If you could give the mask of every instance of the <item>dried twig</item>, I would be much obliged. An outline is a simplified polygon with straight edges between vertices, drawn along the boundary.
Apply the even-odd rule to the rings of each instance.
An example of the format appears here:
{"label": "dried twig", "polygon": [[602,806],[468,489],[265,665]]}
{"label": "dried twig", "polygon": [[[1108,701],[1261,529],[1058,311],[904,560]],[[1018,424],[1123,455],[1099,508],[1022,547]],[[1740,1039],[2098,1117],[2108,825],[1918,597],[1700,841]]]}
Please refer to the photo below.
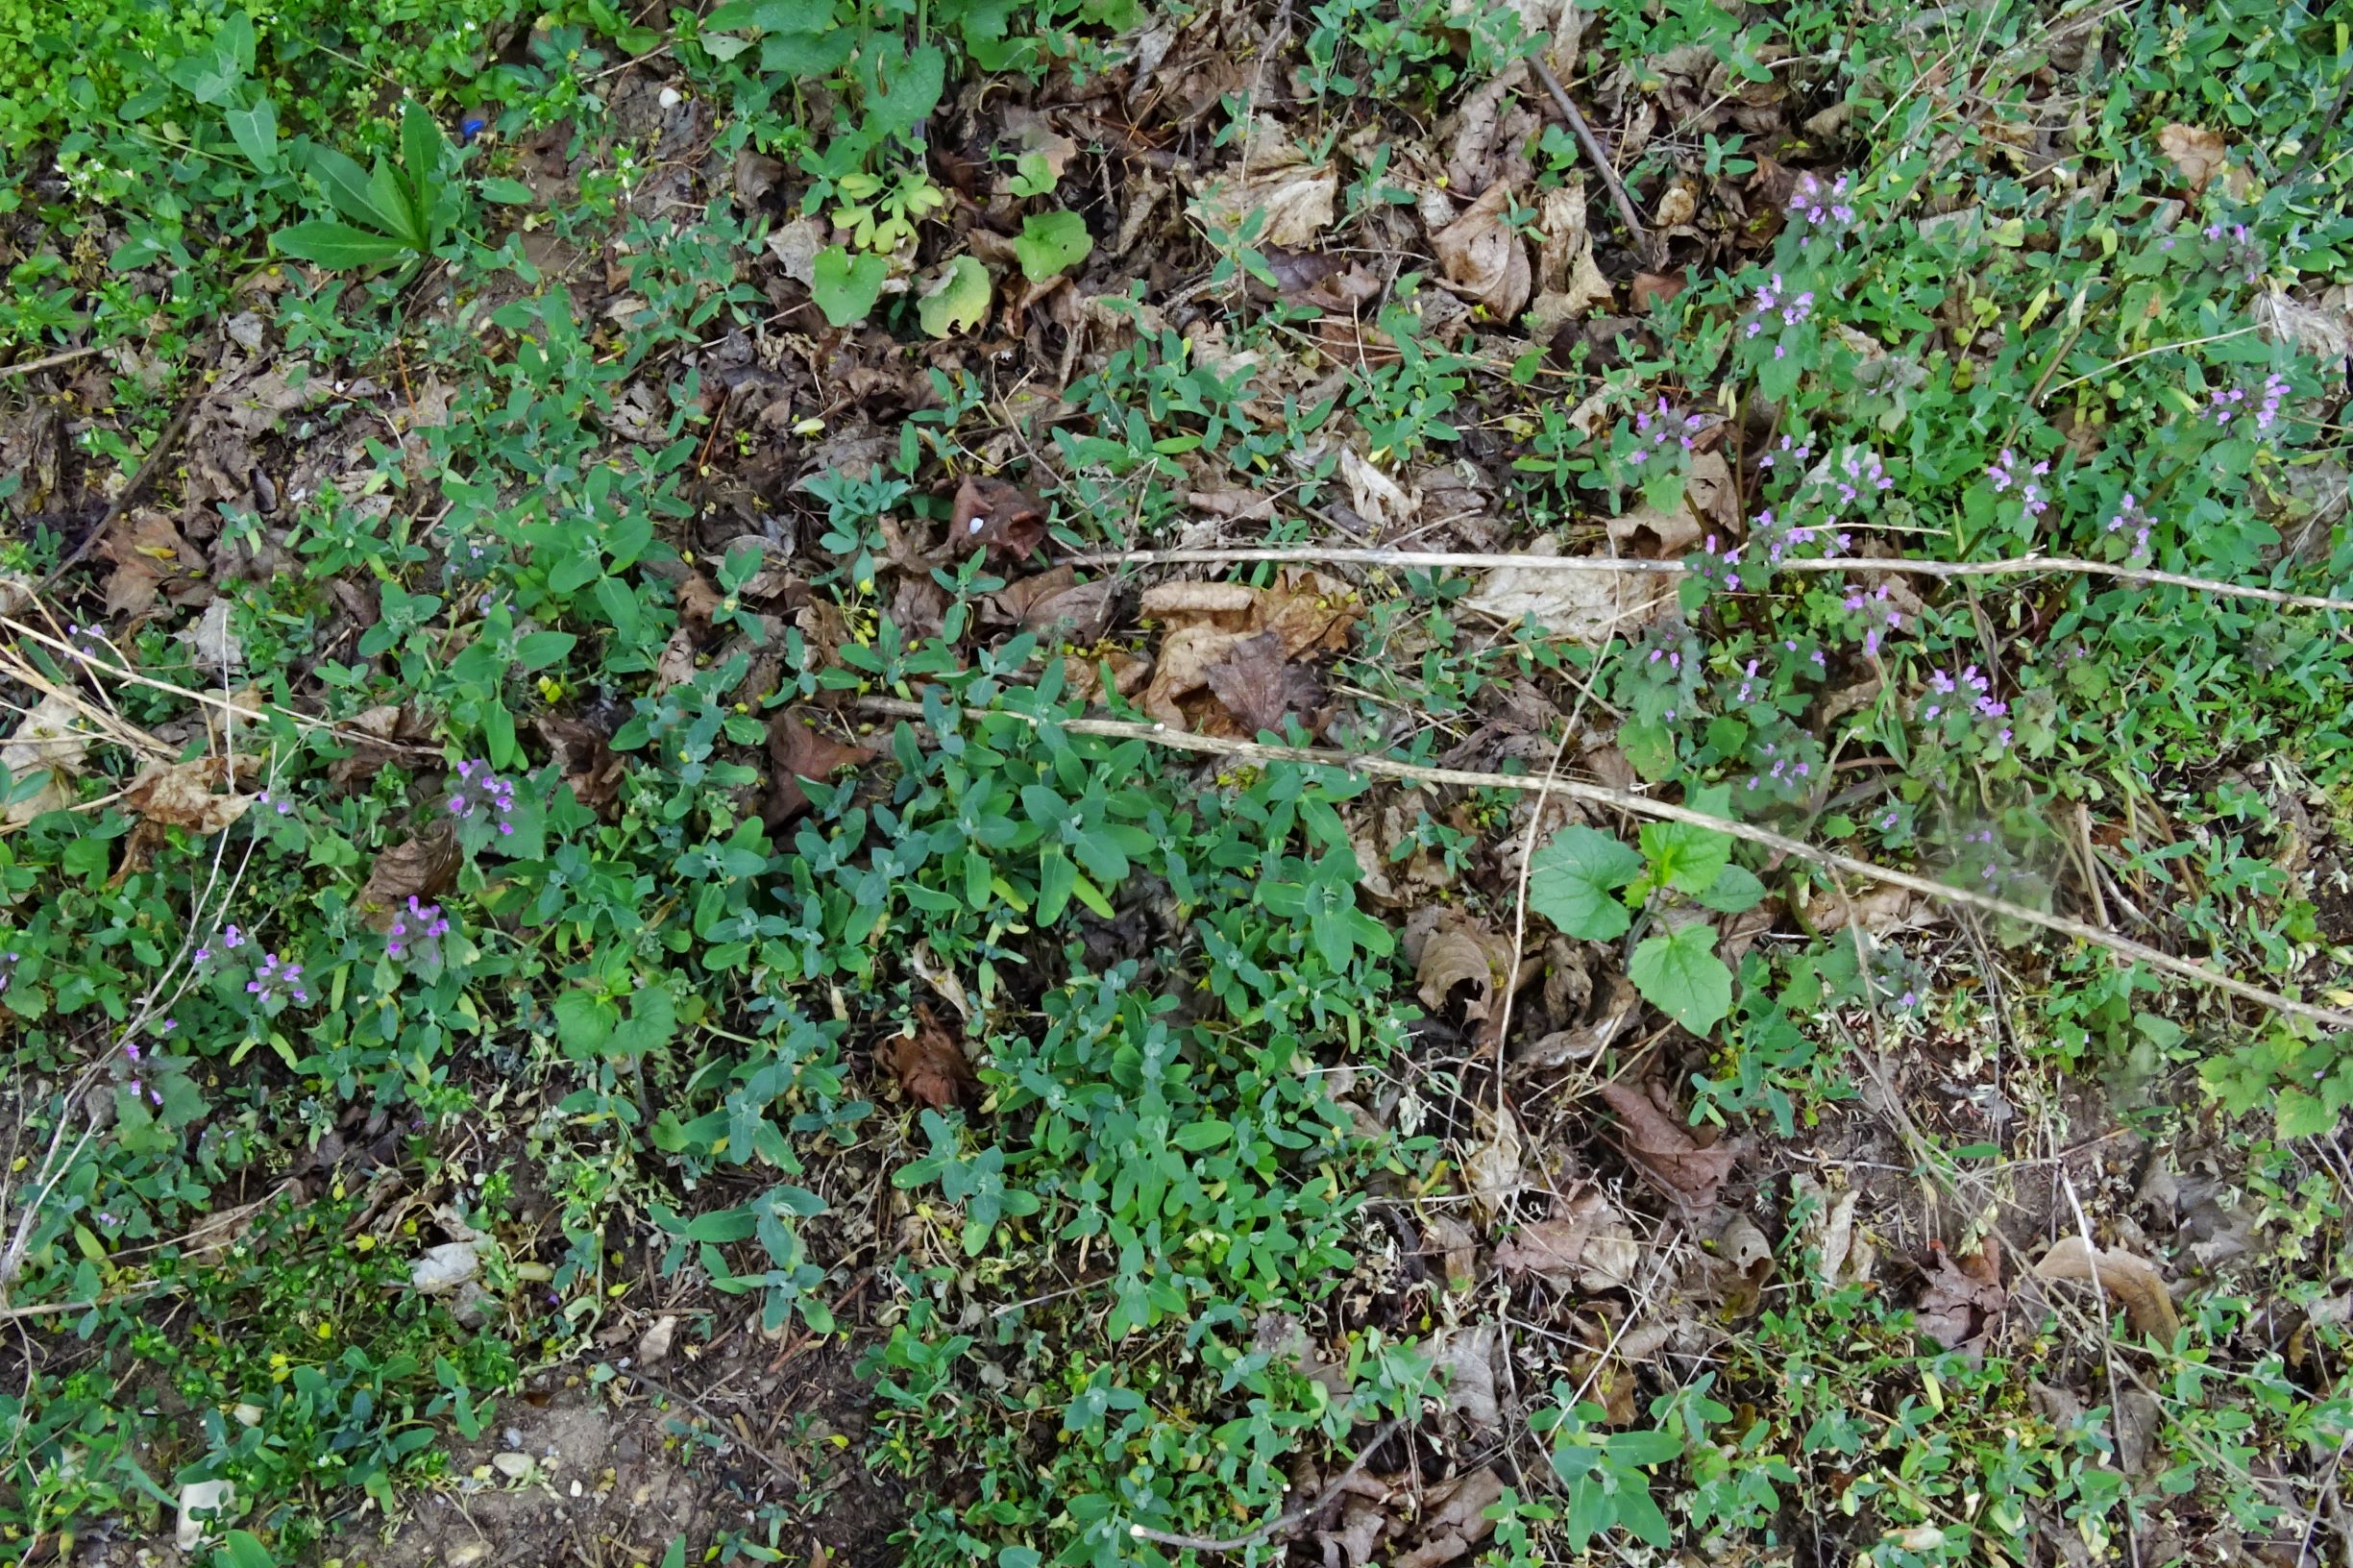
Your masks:
{"label": "dried twig", "polygon": [[1607,186],[1619,213],[1651,266],[1656,267],[1664,263],[1664,246],[1646,230],[1621,179],[1556,75],[1539,56],[1532,56],[1528,62],[1550,94],[1572,132]]}
{"label": "dried twig", "polygon": [[1342,1491],[1361,1472],[1375,1452],[1399,1430],[1403,1422],[1393,1419],[1381,1426],[1360,1451],[1353,1463],[1311,1498],[1287,1509],[1246,1534],[1225,1539],[1192,1536],[1164,1531],[1139,1524],[1130,1525],[1130,1536],[1184,1549],[1221,1553],[1241,1551],[1261,1544],[1279,1531],[1306,1520]]}
{"label": "dried twig", "polygon": [[100,352],[99,346],[92,345],[61,351],[35,358],[0,366],[0,379],[8,379],[27,375],[89,356]]}
{"label": "dried twig", "polygon": [[[1034,724],[1048,723],[1071,733],[1143,740],[1171,747],[1265,762],[1282,761],[1336,768],[1346,772],[1474,788],[1546,789],[1570,797],[1653,819],[1682,822],[1759,845],[1809,864],[1906,890],[1931,899],[2018,920],[2089,943],[2118,955],[2262,1005],[2273,1011],[2343,1029],[2353,1029],[2353,1014],[2301,1002],[2080,920],[1826,850],[1772,830],[1623,791],[1578,780],[1432,767],[1330,748],[1265,745],[1189,733],[1151,723],[1103,719],[1042,719],[1009,710],[967,709],[968,716],[978,720],[997,711]],[[853,705],[867,713],[924,722],[922,704],[898,698],[864,698]]]}
{"label": "dried twig", "polygon": [[[1688,570],[1680,560],[1508,553],[1427,551],[1323,547],[1111,551],[1066,557],[1066,564],[1088,567],[1275,563],[1372,565],[1402,569],[1570,571],[1675,575]],[[2030,555],[1971,562],[1873,557],[1807,557],[1776,563],[1776,572],[1886,573],[1940,578],[1963,578],[2049,573],[2102,576],[2129,583],[2175,586],[2218,597],[2247,599],[2284,606],[2353,612],[2353,600],[2300,594],[2081,558]]]}
{"label": "dried twig", "polygon": [[98,521],[36,586],[35,595],[44,592],[84,557],[118,517],[138,498],[179,441],[199,403],[209,389],[209,377],[218,349],[202,356],[195,382],[127,484],[116,494]]}

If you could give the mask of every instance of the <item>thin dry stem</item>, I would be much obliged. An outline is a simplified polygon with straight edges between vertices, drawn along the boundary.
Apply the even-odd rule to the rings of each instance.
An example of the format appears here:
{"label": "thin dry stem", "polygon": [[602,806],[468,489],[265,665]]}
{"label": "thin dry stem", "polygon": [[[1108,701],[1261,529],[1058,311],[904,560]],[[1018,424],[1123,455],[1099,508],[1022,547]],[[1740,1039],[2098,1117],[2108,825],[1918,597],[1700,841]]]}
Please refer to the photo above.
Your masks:
{"label": "thin dry stem", "polygon": [[[1906,890],[1931,899],[2018,920],[2083,941],[2118,955],[2262,1005],[2272,1011],[2341,1029],[2353,1029],[2353,1014],[2299,1001],[2079,920],[1826,850],[1772,830],[1596,784],[1480,771],[1435,768],[1329,748],[1265,745],[1189,733],[1152,723],[1101,719],[1041,719],[1008,710],[967,709],[968,717],[985,718],[993,710],[1034,724],[1049,723],[1067,732],[1143,740],[1171,747],[1262,762],[1282,761],[1336,768],[1346,772],[1473,788],[1549,789],[1570,797],[1653,819],[1689,823],[1759,845],[1806,863]],[[923,723],[922,704],[897,698],[865,698],[854,704],[864,712]]]}

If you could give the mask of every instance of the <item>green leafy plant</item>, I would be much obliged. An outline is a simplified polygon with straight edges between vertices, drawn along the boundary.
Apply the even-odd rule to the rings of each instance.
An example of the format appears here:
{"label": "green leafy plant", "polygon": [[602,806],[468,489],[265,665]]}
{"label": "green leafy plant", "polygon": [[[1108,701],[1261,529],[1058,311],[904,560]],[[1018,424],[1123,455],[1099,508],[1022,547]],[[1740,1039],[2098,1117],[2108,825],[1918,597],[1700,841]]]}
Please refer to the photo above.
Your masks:
{"label": "green leafy plant", "polygon": [[444,174],[451,149],[441,128],[429,112],[412,101],[403,106],[400,129],[401,160],[397,165],[380,154],[370,171],[335,148],[313,148],[310,170],[335,208],[349,221],[316,217],[277,233],[271,242],[284,254],[340,270],[431,256],[451,231],[463,206],[463,188]]}

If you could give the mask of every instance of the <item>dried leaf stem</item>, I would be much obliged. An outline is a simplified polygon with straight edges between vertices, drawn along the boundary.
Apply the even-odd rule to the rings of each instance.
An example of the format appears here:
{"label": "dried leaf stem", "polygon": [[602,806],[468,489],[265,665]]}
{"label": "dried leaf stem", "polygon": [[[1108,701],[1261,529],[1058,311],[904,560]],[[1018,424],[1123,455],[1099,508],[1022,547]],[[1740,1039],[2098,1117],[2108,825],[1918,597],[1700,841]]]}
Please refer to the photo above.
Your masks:
{"label": "dried leaf stem", "polygon": [[[1084,718],[1047,721],[1007,710],[967,709],[968,718],[1000,711],[1033,724],[1050,722],[1067,732],[1144,741],[1161,746],[1260,762],[1282,761],[1336,768],[1350,772],[1464,787],[1541,790],[1639,816],[1708,828],[1827,870],[1903,889],[1930,899],[2035,925],[2284,1014],[2341,1029],[2353,1029],[2353,1014],[2299,1001],[2080,920],[1830,851],[1754,824],[1714,817],[1684,806],[1579,780],[1430,767],[1332,748],[1276,746],[1194,734],[1145,722]],[[853,704],[868,714],[923,722],[925,713],[919,702],[870,696]]]}
{"label": "dried leaf stem", "polygon": [[[1396,569],[1443,569],[1679,574],[1686,570],[1680,560],[1483,552],[1456,552],[1325,547],[1284,547],[1108,551],[1067,556],[1066,564],[1086,567],[1248,564],[1257,563],[1385,566]],[[1776,571],[1885,573],[1943,579],[2053,573],[2110,577],[2126,583],[2173,586],[2218,597],[2245,599],[2289,607],[2353,612],[2353,599],[2300,594],[2081,558],[2029,555],[1984,561],[1959,562],[1877,557],[1808,557],[1778,562]]]}

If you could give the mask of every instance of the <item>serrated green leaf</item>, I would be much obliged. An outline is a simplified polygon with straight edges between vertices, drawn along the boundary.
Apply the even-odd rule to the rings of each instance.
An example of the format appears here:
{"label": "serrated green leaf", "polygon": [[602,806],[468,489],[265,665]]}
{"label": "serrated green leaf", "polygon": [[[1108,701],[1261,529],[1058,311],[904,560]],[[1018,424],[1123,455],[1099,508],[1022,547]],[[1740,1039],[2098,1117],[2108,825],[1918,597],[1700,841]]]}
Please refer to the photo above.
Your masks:
{"label": "serrated green leaf", "polygon": [[812,298],[833,327],[846,327],[864,320],[872,309],[888,275],[888,262],[883,257],[862,254],[854,257],[844,247],[835,245],[819,252],[813,265]]}
{"label": "serrated green leaf", "polygon": [[2336,1126],[2337,1118],[2320,1098],[2295,1086],[2284,1086],[2278,1091],[2274,1102],[2277,1133],[2282,1139],[2321,1136]]}
{"label": "serrated green leaf", "polygon": [[975,328],[986,318],[991,300],[991,283],[986,268],[975,258],[968,255],[953,257],[919,301],[918,315],[924,331],[934,338],[945,338]]}
{"label": "serrated green leaf", "polygon": [[1093,243],[1082,218],[1076,212],[1061,211],[1032,215],[1025,218],[1021,234],[1013,239],[1013,247],[1026,279],[1041,283],[1074,266],[1091,253]]}
{"label": "serrated green leaf", "polygon": [[1729,863],[1733,841],[1723,833],[1676,821],[1645,822],[1638,833],[1642,851],[1649,864],[1651,883],[1674,888],[1678,892],[1696,896],[1711,887]]}
{"label": "serrated green leaf", "polygon": [[1581,825],[1570,825],[1558,834],[1530,861],[1528,904],[1566,935],[1578,940],[1607,941],[1623,934],[1631,922],[1630,913],[1613,893],[1642,873],[1643,858],[1614,837]]}
{"label": "serrated green leaf", "polygon": [[1716,931],[1704,922],[1693,922],[1669,935],[1650,937],[1634,948],[1628,973],[1641,995],[1696,1036],[1706,1034],[1728,1014],[1731,1003],[1731,971],[1714,953]]}

